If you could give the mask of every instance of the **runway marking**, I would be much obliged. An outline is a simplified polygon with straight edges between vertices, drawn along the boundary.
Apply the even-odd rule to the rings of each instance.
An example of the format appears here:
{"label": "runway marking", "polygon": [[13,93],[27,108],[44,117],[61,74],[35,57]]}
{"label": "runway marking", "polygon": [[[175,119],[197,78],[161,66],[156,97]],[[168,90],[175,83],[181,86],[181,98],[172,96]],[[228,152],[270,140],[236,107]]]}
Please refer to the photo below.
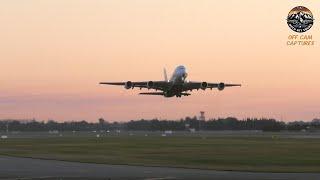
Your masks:
{"label": "runway marking", "polygon": [[[19,178],[12,178],[7,180],[12,180],[10,179],[14,180],[18,180],[16,179],[21,180],[25,180],[40,179],[49,179],[56,178],[58,177],[50,176],[42,176],[38,177],[33,177]],[[62,178],[58,178],[58,180],[62,180]]]}
{"label": "runway marking", "polygon": [[148,178],[144,180],[167,180],[178,179],[174,177],[160,177],[158,178]]}

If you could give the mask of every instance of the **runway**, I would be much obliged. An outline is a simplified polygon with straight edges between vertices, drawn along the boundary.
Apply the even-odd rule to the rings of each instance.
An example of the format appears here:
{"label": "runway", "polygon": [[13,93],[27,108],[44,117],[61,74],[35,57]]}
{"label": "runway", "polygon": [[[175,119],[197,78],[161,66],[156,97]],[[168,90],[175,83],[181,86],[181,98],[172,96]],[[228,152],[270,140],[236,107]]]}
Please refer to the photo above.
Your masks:
{"label": "runway", "polygon": [[3,179],[77,179],[109,179],[113,180],[124,179],[164,180],[179,179],[216,179],[229,180],[233,179],[254,180],[258,179],[273,180],[295,180],[304,179],[313,180],[320,179],[320,174],[314,173],[260,173],[244,172],[222,171],[176,168],[156,167],[130,166],[124,165],[111,165],[99,164],[83,163],[49,160],[26,158],[21,158],[4,156],[0,156],[0,178]]}

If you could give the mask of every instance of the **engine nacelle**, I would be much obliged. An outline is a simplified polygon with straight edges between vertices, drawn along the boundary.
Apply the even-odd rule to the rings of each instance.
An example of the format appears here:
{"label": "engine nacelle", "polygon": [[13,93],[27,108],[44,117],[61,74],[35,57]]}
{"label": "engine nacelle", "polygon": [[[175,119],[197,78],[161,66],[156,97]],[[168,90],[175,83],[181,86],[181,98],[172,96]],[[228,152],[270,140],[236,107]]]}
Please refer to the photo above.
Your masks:
{"label": "engine nacelle", "polygon": [[204,90],[208,87],[208,83],[206,82],[202,82],[200,87],[203,91]]}
{"label": "engine nacelle", "polygon": [[133,84],[131,81],[128,81],[126,82],[124,87],[126,88],[124,89],[128,89],[132,88]]}
{"label": "engine nacelle", "polygon": [[147,84],[147,87],[148,89],[153,88],[154,84],[154,82],[153,81],[149,81]]}
{"label": "engine nacelle", "polygon": [[222,91],[223,89],[224,91],[225,85],[225,84],[221,82],[221,83],[218,84],[218,90]]}

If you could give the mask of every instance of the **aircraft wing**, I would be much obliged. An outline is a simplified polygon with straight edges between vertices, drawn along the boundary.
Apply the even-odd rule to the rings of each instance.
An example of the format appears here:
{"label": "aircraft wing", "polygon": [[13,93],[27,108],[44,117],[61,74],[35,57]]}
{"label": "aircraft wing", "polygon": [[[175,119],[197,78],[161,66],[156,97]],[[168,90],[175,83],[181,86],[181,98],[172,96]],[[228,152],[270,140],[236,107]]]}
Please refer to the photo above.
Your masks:
{"label": "aircraft wing", "polygon": [[208,89],[216,88],[220,90],[222,90],[226,87],[241,86],[241,84],[228,84],[220,82],[221,83],[215,83],[199,82],[194,82],[190,81],[192,82],[185,82],[183,88],[184,91],[187,91],[197,89],[197,90],[200,89],[206,90],[204,89],[210,88]]}
{"label": "aircraft wing", "polygon": [[129,81],[125,82],[100,82],[100,84],[110,85],[114,85],[123,86],[127,89],[134,88],[136,87],[141,89],[144,88],[149,89],[162,90],[166,90],[170,88],[171,84],[170,82],[164,81],[148,81],[134,82]]}

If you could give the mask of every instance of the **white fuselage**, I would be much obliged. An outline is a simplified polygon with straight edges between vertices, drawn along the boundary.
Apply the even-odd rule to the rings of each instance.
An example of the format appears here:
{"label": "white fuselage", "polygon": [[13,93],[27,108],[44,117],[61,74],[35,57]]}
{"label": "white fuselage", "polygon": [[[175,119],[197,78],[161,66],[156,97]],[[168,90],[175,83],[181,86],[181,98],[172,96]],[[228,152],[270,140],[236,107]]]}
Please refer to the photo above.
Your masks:
{"label": "white fuselage", "polygon": [[174,84],[183,84],[185,81],[187,77],[187,75],[186,68],[183,66],[178,66],[173,73],[169,81],[173,83]]}

